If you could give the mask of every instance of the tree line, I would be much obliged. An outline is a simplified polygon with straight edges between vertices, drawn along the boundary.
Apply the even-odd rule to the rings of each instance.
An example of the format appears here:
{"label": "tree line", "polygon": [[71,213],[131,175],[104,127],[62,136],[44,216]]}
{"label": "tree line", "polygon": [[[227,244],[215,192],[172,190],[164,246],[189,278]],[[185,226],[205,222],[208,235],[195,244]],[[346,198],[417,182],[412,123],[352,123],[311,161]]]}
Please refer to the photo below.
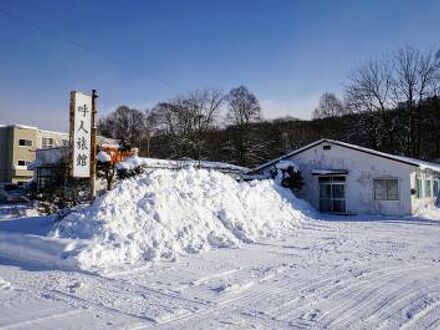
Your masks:
{"label": "tree line", "polygon": [[257,97],[244,86],[233,88],[226,94],[216,89],[197,90],[158,104],[150,110],[140,111],[123,105],[99,121],[98,130],[103,135],[119,139],[125,144],[138,147],[142,156],[176,159],[189,158],[222,161],[251,167],[323,137],[336,139],[390,153],[429,160],[440,160],[440,51],[422,50],[411,47],[405,47],[385,56],[366,60],[349,72],[341,100],[333,93],[324,93],[314,111],[312,120],[301,120],[290,117],[268,120],[263,118],[263,111]]}

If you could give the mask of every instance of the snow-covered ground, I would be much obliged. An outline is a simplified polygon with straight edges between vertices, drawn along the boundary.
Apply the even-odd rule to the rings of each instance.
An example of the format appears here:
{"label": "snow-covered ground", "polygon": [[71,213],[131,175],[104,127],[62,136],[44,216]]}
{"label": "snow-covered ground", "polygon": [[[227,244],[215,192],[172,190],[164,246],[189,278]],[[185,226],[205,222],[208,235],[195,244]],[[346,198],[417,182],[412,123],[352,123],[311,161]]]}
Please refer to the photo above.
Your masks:
{"label": "snow-covered ground", "polygon": [[0,220],[11,219],[21,217],[25,217],[38,216],[39,212],[34,208],[34,205],[28,204],[1,204],[0,202]]}
{"label": "snow-covered ground", "polygon": [[[177,261],[148,263],[144,267],[99,276],[75,271],[64,270],[56,265],[27,262],[4,256],[0,247],[0,328],[5,329],[56,329],[125,328],[138,329],[156,326],[167,329],[222,328],[236,329],[251,328],[299,328],[366,329],[377,328],[438,329],[440,325],[440,225],[438,221],[419,218],[393,219],[343,217],[308,221],[295,231],[283,238],[264,240],[244,245],[239,249],[217,249],[200,254],[183,257]],[[25,219],[18,220],[21,226],[11,224],[14,220],[0,222],[0,234],[14,234],[9,230],[25,231]],[[42,217],[43,228],[50,220]]]}
{"label": "snow-covered ground", "polygon": [[[312,214],[304,203],[267,181],[256,183],[237,183],[222,174],[190,170],[170,174],[160,171],[152,176],[142,176],[122,184],[92,207],[69,217],[64,224],[54,226],[54,218],[49,216],[0,220],[0,329],[82,329],[119,328],[140,329],[154,327],[166,329],[239,329],[256,328],[267,329],[300,328],[355,329],[436,329],[440,328],[440,222],[439,211],[430,211],[418,217],[398,218],[384,218],[373,216],[348,217]],[[155,235],[163,241],[148,245]],[[105,267],[97,261],[99,256],[111,267]],[[147,224],[126,224],[144,219]],[[151,251],[161,252],[151,259]],[[141,213],[132,213],[136,205]],[[121,255],[129,264],[121,264]],[[187,228],[192,218],[195,226]],[[227,237],[233,244],[223,244]],[[134,182],[138,190],[131,189]],[[267,235],[272,229],[275,235]]]}

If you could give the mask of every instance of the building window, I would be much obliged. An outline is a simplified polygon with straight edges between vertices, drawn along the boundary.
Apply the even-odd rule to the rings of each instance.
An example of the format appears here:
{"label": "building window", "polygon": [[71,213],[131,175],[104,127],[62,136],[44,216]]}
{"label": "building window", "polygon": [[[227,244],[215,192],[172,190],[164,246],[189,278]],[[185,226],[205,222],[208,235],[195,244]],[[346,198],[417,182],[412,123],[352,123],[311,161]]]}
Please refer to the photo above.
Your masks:
{"label": "building window", "polygon": [[431,180],[425,180],[425,197],[432,197],[431,194]]}
{"label": "building window", "polygon": [[18,160],[17,163],[18,166],[26,167],[27,165],[31,163],[31,162],[23,160]]}
{"label": "building window", "polygon": [[422,180],[419,176],[416,180],[417,187],[416,198],[423,198],[422,184]]}
{"label": "building window", "polygon": [[439,194],[439,182],[438,180],[434,180],[433,183],[433,189],[434,197],[437,197]]}
{"label": "building window", "polygon": [[333,176],[320,176],[318,180],[320,188],[320,211],[323,212],[346,213],[346,190],[345,183],[346,179],[345,176],[339,176],[335,175]]}
{"label": "building window", "polygon": [[399,180],[395,178],[392,178],[388,179],[374,179],[373,184],[374,200],[383,200],[394,201],[399,200],[398,181]]}
{"label": "building window", "polygon": [[53,138],[44,138],[43,136],[42,141],[42,148],[51,148],[53,145]]}
{"label": "building window", "polygon": [[32,140],[24,139],[19,139],[18,143],[20,147],[21,146],[32,146]]}

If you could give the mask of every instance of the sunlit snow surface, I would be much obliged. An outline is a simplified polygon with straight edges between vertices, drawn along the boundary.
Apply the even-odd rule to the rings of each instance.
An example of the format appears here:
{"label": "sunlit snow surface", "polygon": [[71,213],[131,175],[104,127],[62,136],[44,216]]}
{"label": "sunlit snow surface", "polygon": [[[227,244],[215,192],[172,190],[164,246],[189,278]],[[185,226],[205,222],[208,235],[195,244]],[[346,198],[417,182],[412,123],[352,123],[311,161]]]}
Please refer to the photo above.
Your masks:
{"label": "sunlit snow surface", "polygon": [[123,182],[89,208],[77,213],[72,213],[57,225],[52,233],[54,238],[79,239],[79,246],[72,246],[71,250],[65,254],[67,260],[81,269],[89,271],[102,273],[115,268],[125,268],[129,265],[141,265],[148,261],[173,260],[183,255],[192,254],[215,248],[237,248],[246,243],[250,243],[260,238],[279,237],[295,229],[301,221],[307,219],[306,212],[310,212],[310,206],[297,198],[288,190],[280,187],[271,180],[248,182],[238,182],[229,176],[215,171],[201,170],[191,168],[177,171],[160,169],[150,174],[145,174]]}
{"label": "sunlit snow surface", "polygon": [[[49,235],[53,227],[53,219],[49,217],[12,219],[0,221],[0,329],[83,329],[124,328],[135,329],[155,327],[165,329],[246,329],[250,328],[271,329],[311,328],[344,329],[440,329],[440,223],[437,210],[431,210],[419,217],[397,218],[382,218],[378,216],[324,216],[301,219],[292,229],[272,238],[260,238],[253,236],[254,243],[240,243],[240,248],[217,248],[195,254],[180,255],[176,261],[156,261],[110,269],[100,275],[78,270],[77,265],[70,263],[73,247],[77,248],[78,241],[71,239],[59,239]],[[89,239],[81,238],[86,247]]]}

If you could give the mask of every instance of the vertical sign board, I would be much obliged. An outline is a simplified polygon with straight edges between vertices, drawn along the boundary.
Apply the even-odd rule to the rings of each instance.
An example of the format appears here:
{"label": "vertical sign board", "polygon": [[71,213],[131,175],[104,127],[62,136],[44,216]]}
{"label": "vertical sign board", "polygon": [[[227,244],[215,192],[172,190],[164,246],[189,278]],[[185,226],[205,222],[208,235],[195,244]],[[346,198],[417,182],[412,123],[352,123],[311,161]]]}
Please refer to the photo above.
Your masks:
{"label": "vertical sign board", "polygon": [[73,177],[82,178],[89,178],[91,174],[92,134],[92,96],[77,92],[71,92],[71,105],[70,109],[71,115],[70,129],[72,150],[72,171],[71,173]]}

